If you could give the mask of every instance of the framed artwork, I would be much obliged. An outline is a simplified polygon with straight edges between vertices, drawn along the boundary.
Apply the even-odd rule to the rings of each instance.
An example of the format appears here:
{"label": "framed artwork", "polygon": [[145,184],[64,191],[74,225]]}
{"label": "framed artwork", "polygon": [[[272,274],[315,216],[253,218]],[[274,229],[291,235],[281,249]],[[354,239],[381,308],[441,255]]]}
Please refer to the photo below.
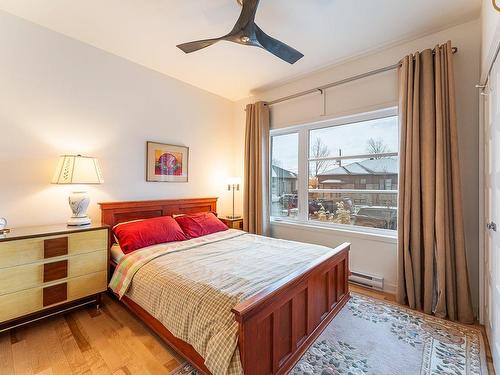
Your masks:
{"label": "framed artwork", "polygon": [[146,175],[146,180],[152,182],[188,182],[188,176],[189,148],[184,146],[179,146],[153,142],[147,141],[147,148]]}

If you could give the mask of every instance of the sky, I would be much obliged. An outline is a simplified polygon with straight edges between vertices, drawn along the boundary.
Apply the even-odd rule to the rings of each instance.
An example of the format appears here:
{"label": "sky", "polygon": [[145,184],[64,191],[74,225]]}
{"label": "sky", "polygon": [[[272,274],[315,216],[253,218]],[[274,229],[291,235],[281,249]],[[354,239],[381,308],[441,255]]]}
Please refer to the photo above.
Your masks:
{"label": "sky", "polygon": [[[387,146],[388,152],[397,152],[399,147],[399,139],[398,120],[397,116],[394,116],[385,118],[337,126],[311,130],[310,135],[310,141],[312,145],[316,138],[320,138],[324,144],[328,146],[330,155],[338,155],[340,148],[343,156],[364,154],[368,153],[367,147],[367,143],[370,138],[377,140],[381,140]],[[290,171],[297,173],[298,163],[298,133],[284,135],[273,137],[272,146],[272,159],[279,161],[279,166]],[[356,161],[360,159],[351,161],[347,160],[343,161],[344,165]]]}

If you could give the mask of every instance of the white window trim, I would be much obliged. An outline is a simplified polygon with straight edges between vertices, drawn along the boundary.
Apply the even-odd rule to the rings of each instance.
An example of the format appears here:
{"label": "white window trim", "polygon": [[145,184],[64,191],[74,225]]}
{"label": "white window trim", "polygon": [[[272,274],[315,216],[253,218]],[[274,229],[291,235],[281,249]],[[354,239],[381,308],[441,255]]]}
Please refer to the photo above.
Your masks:
{"label": "white window trim", "polygon": [[[316,161],[321,161],[340,160],[359,159],[363,159],[372,157],[375,155],[373,154],[358,154],[360,155],[339,156],[324,157],[318,158],[311,158],[307,159],[311,162]],[[399,152],[391,152],[389,153],[377,153],[376,156],[383,157],[385,157],[398,156]]]}
{"label": "white window trim", "polygon": [[328,127],[345,125],[353,123],[378,119],[388,117],[398,116],[398,107],[395,106],[387,108],[368,112],[354,114],[333,118],[296,125],[274,129],[270,129],[270,136],[281,135],[300,132],[299,131],[304,128],[308,130],[314,130]]}
{"label": "white window trim", "polygon": [[349,193],[370,194],[398,194],[398,190],[389,190],[367,189],[336,189],[332,188],[330,189],[307,189],[307,192],[318,193]]}
{"label": "white window trim", "polygon": [[382,229],[340,224],[311,221],[302,222],[295,219],[289,219],[285,217],[271,217],[271,226],[298,227],[311,231],[320,231],[318,232],[330,231],[342,235],[347,235],[352,237],[361,238],[396,244],[397,242],[397,232],[393,230]]}
{"label": "white window trim", "polygon": [[309,204],[308,199],[308,194],[304,192],[304,188],[307,189],[309,184],[308,177],[308,171],[309,167],[308,163],[308,159],[300,156],[309,154],[309,129],[306,127],[302,127],[298,132],[299,139],[298,160],[298,215],[297,219],[303,222],[308,220],[308,208]]}
{"label": "white window trim", "polygon": [[[309,229],[313,228],[317,228],[321,230],[332,230],[352,235],[385,239],[388,242],[395,243],[397,240],[397,231],[388,229],[374,228],[353,225],[314,221],[308,219],[308,194],[310,190],[314,192],[346,192],[357,189],[348,190],[344,189],[308,189],[308,174],[309,162],[317,159],[309,159],[309,131],[329,127],[346,125],[354,123],[396,116],[398,115],[398,107],[391,107],[383,109],[333,118],[297,125],[270,130],[270,137],[298,133],[298,214],[296,218],[292,219],[285,217],[278,217],[270,216],[272,225],[298,225]],[[374,193],[397,194],[398,190],[364,190],[358,192],[367,194]],[[329,160],[340,159],[354,159],[364,155],[354,155],[352,156],[332,157],[324,158]],[[387,156],[397,156],[397,153],[387,153]],[[269,193],[272,194],[271,188]]]}

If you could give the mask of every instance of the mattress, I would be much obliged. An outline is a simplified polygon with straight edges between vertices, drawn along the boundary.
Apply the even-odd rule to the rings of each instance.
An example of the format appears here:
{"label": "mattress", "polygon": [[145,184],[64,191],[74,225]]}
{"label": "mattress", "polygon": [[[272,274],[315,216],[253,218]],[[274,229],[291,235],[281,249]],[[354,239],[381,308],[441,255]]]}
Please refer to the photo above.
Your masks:
{"label": "mattress", "polygon": [[112,245],[110,252],[111,260],[115,262],[115,263],[119,263],[119,262],[124,255],[125,255],[122,250],[120,246],[116,243]]}
{"label": "mattress", "polygon": [[153,246],[125,255],[113,274],[109,287],[120,296],[126,295],[159,321],[175,336],[192,345],[205,360],[205,364],[214,375],[243,374],[237,346],[238,338],[238,325],[231,310],[240,302],[252,296],[271,284],[306,266],[333,249],[327,247],[282,240],[249,234],[238,230],[232,229],[225,231],[189,240]]}

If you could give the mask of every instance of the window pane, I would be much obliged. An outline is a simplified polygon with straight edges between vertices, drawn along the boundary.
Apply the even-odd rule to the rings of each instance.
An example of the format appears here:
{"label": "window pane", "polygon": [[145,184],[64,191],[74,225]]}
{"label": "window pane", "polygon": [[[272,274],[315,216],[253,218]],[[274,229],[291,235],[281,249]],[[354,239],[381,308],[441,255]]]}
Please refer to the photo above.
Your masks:
{"label": "window pane", "polygon": [[398,181],[399,159],[396,157],[387,157],[385,158],[361,159],[348,159],[340,161],[313,161],[309,162],[309,189],[351,189],[374,190],[398,190]]}
{"label": "window pane", "polygon": [[397,230],[397,193],[357,193],[345,192],[333,193],[313,192],[309,191],[309,219],[313,221],[355,225],[366,227]]}
{"label": "window pane", "polygon": [[381,153],[398,152],[398,116],[390,117],[348,124],[317,129],[310,131],[310,143],[309,158],[316,158],[330,156],[343,156],[373,154]]}
{"label": "window pane", "polygon": [[271,155],[272,164],[271,169],[271,216],[278,217],[296,217],[298,213],[298,133],[286,134],[288,135],[272,136]]}
{"label": "window pane", "polygon": [[[363,158],[352,159],[318,160],[309,161],[309,174],[308,215],[310,220],[395,230],[397,225],[397,196],[398,184],[399,158],[395,156],[380,156],[385,153],[397,153],[399,146],[398,117],[391,117],[312,130],[310,132],[309,158],[314,159],[332,156],[346,156],[368,155]],[[389,192],[372,192],[376,190]]]}

